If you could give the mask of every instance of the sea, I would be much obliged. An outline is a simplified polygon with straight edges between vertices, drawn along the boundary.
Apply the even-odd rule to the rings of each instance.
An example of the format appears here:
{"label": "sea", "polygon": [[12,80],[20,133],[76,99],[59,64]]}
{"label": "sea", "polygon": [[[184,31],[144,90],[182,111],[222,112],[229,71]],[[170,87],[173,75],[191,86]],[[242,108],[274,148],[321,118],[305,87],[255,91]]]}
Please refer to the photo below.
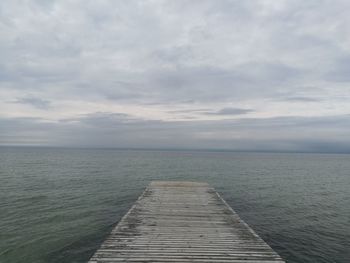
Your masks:
{"label": "sea", "polygon": [[0,263],[86,262],[121,218],[129,209],[148,184],[153,180],[186,180],[207,182],[213,186],[236,212],[277,252],[288,262],[350,263],[350,155],[346,154],[276,153],[245,153],[210,151],[87,149],[76,149],[28,147],[0,147]]}

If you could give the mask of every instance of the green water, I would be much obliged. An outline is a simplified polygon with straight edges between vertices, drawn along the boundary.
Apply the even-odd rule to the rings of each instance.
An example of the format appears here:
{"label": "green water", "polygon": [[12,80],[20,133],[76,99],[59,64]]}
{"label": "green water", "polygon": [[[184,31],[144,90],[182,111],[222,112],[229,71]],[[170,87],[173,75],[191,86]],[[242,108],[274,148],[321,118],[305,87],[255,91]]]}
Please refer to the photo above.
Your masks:
{"label": "green water", "polygon": [[276,250],[287,262],[349,262],[350,254],[350,155],[302,154],[234,153],[200,152],[132,151],[107,150],[31,148],[0,148],[0,263],[25,262],[86,262],[112,228],[130,207],[151,180],[196,180],[209,182],[256,232]]}

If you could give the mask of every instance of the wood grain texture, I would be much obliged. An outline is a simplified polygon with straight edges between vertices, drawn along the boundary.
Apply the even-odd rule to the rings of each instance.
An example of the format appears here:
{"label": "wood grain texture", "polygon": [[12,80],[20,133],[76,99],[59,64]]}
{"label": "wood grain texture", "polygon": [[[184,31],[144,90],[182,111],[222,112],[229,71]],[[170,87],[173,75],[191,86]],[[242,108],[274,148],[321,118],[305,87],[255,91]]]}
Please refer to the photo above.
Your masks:
{"label": "wood grain texture", "polygon": [[174,181],[157,181],[151,183],[115,228],[89,261],[90,263],[135,262],[240,262],[251,263],[284,262],[227,204],[214,189],[205,183]]}

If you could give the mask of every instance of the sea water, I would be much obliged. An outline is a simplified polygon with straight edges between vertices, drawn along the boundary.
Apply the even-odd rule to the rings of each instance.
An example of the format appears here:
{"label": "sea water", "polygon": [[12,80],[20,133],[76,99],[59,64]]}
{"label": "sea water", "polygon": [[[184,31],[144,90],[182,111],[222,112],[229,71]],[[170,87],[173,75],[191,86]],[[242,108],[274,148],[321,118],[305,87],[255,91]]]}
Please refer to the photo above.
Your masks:
{"label": "sea water", "polygon": [[250,153],[187,151],[149,151],[98,149],[77,149],[2,147],[0,151],[0,263],[22,262],[31,263],[56,262],[86,262],[113,227],[127,211],[151,180],[185,180],[202,181],[210,183],[245,221],[277,252],[288,262],[329,262],[345,263],[350,262],[350,155],[285,153]]}

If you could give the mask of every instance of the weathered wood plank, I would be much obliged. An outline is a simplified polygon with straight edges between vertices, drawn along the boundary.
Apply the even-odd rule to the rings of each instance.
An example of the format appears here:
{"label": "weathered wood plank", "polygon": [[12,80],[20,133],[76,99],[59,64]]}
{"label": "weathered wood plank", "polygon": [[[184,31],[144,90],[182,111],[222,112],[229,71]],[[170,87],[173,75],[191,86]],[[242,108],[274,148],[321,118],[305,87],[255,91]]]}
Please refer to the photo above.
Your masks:
{"label": "weathered wood plank", "polygon": [[215,190],[205,183],[193,182],[178,182],[158,181],[151,183],[129,211],[112,231],[110,235],[92,257],[89,263],[136,262],[235,262],[255,263],[285,262],[228,206]]}

